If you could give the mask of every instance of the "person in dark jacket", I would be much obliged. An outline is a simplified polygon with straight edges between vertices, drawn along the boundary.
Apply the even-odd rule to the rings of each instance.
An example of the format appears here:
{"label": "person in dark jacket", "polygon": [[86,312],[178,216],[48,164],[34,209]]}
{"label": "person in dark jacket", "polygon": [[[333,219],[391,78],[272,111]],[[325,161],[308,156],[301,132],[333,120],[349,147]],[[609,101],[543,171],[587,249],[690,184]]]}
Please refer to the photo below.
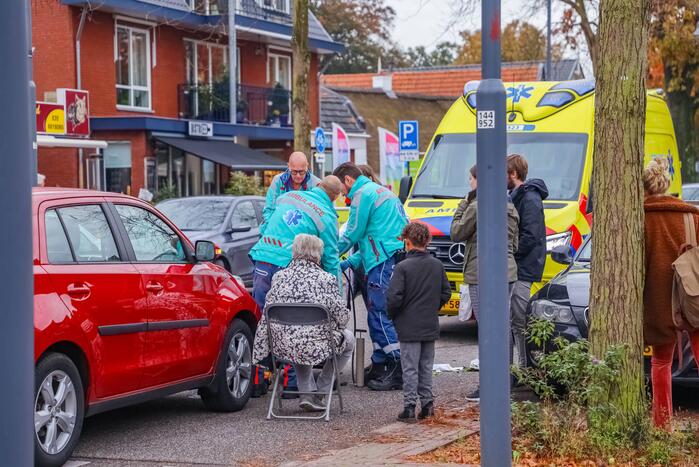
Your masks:
{"label": "person in dark jacket", "polygon": [[518,248],[514,256],[517,266],[517,279],[511,295],[511,325],[514,344],[518,354],[518,365],[523,368],[526,364],[525,355],[526,308],[530,298],[532,283],[541,281],[543,274],[546,257],[546,230],[543,205],[542,201],[548,197],[548,190],[544,181],[540,179],[533,179],[527,180],[528,170],[528,164],[525,158],[518,154],[513,154],[507,157],[507,175],[508,187],[512,201],[519,215],[519,237]]}
{"label": "person in dark jacket", "polygon": [[451,296],[451,289],[442,263],[426,251],[432,237],[426,225],[413,221],[403,228],[402,235],[407,251],[406,259],[397,265],[390,281],[387,296],[387,311],[395,326],[401,350],[404,399],[404,409],[397,418],[402,422],[415,422],[415,408],[419,395],[421,408],[418,418],[423,419],[434,414],[432,386],[432,373],[435,351],[435,342],[439,336],[439,327],[438,312]]}

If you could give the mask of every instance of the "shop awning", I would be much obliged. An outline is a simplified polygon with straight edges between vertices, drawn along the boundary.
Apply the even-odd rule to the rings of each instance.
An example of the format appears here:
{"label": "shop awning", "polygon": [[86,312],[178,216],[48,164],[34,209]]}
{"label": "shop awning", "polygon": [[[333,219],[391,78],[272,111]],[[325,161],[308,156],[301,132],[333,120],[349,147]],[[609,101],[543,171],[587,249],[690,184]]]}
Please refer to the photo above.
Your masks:
{"label": "shop awning", "polygon": [[211,140],[157,136],[155,139],[183,151],[222,165],[239,170],[286,170],[285,162],[271,155],[225,140]]}

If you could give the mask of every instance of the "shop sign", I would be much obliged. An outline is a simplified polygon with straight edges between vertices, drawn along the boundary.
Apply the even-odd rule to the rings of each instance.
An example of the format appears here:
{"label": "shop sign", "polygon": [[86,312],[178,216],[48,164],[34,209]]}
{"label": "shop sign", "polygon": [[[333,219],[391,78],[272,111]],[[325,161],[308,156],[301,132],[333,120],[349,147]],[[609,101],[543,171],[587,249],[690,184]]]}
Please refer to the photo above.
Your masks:
{"label": "shop sign", "polygon": [[209,137],[213,136],[213,123],[209,122],[199,121],[188,121],[188,135],[198,137]]}
{"label": "shop sign", "polygon": [[66,131],[65,126],[65,117],[64,106],[60,104],[44,102],[36,102],[36,128],[38,134],[60,135],[64,135]]}
{"label": "shop sign", "polygon": [[65,117],[66,135],[74,137],[90,137],[89,108],[89,92],[82,90],[59,88],[57,91],[57,100],[59,104],[63,104],[65,111]]}

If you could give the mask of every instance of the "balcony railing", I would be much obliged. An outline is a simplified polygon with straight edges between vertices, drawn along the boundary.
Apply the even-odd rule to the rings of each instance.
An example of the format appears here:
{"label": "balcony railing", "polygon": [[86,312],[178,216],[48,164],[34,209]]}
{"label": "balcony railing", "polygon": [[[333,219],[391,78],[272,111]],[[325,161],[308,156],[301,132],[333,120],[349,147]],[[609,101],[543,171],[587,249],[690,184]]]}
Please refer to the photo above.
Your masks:
{"label": "balcony railing", "polygon": [[[292,24],[292,20],[290,12],[290,0],[236,0],[236,14],[249,17],[290,25]],[[190,4],[195,12],[206,15],[226,15],[228,11],[228,0],[190,0]]]}
{"label": "balcony railing", "polygon": [[[237,95],[237,112],[236,119],[237,123],[272,126],[291,126],[291,92],[278,85],[273,88],[239,85]],[[227,82],[222,82],[211,85],[198,85],[182,84],[178,86],[180,118],[204,120],[220,122],[230,122],[229,88]]]}

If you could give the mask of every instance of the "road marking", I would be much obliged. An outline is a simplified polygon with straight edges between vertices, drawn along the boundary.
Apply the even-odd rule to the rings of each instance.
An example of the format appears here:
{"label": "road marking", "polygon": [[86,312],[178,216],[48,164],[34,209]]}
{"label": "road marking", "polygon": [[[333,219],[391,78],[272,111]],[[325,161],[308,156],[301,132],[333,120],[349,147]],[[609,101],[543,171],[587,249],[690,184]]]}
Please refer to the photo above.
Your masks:
{"label": "road marking", "polygon": [[87,465],[91,463],[92,462],[84,461],[79,461],[69,460],[69,461],[65,463],[63,467],[79,467]]}

